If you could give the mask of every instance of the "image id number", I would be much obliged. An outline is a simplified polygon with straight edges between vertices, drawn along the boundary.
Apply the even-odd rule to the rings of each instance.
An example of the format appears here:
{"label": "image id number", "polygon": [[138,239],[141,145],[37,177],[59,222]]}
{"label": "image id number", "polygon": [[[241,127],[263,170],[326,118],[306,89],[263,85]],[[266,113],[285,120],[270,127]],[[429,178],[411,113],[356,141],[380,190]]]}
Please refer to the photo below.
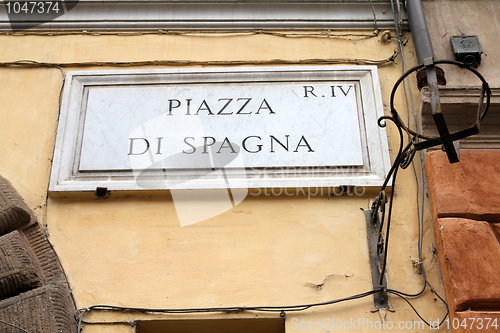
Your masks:
{"label": "image id number", "polygon": [[55,1],[6,1],[5,3],[6,9],[8,14],[42,14],[59,13],[60,9],[59,2]]}
{"label": "image id number", "polygon": [[480,330],[485,329],[485,330],[493,328],[498,331],[499,325],[497,318],[480,318],[468,317],[470,318],[465,318],[461,320],[459,318],[455,318],[451,320],[448,317],[445,322],[448,329],[456,330],[461,328],[470,330],[474,329],[478,329]]}

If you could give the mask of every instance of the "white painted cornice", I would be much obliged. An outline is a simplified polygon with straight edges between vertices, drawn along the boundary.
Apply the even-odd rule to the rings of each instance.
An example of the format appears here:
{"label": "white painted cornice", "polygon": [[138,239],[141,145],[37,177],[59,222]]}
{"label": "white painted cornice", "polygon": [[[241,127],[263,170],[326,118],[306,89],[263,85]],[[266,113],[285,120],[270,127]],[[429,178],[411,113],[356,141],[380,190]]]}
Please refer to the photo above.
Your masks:
{"label": "white painted cornice", "polygon": [[[29,30],[60,31],[98,30],[105,31],[157,30],[243,30],[270,29],[386,29],[395,28],[390,0],[335,0],[331,1],[263,0],[238,1],[220,0],[211,1],[185,0],[119,0],[102,1],[98,0],[80,0],[73,9],[55,19],[32,28]],[[11,30],[11,26],[5,5],[0,5],[0,30],[7,31]],[[24,15],[24,17],[11,17],[14,21],[35,23],[38,18],[34,15]],[[406,15],[398,1],[394,1],[402,12],[401,24],[406,26]]]}

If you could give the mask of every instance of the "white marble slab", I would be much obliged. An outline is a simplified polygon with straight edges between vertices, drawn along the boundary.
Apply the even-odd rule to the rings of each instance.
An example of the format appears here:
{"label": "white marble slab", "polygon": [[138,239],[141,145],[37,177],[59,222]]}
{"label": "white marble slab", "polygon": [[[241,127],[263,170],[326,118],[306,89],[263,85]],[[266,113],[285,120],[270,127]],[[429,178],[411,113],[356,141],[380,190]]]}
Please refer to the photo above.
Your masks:
{"label": "white marble slab", "polygon": [[295,66],[287,67],[78,72],[68,73],[64,90],[50,186],[51,191],[80,191],[106,187],[110,190],[239,188],[256,187],[299,187],[351,185],[371,186],[380,184],[389,168],[387,141],[385,131],[377,126],[377,118],[383,114],[376,66]]}

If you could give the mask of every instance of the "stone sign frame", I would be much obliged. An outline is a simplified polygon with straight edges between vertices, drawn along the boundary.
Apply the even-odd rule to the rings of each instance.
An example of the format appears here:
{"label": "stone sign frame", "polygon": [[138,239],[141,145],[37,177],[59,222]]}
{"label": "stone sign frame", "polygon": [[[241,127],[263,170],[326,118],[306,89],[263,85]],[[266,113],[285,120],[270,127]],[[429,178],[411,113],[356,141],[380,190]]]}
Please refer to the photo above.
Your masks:
{"label": "stone sign frame", "polygon": [[[366,186],[381,186],[390,167],[390,162],[386,130],[378,126],[377,119],[384,114],[377,66],[286,66],[277,67],[201,68],[134,70],[76,71],[67,73],[62,95],[61,107],[49,187],[49,191],[95,191],[98,187],[110,190],[143,190],[239,188],[284,188],[307,187]],[[243,83],[250,82],[287,82],[305,84],[312,82],[332,83],[336,81],[353,83],[356,88],[356,97],[363,153],[363,165],[313,169],[309,168],[293,168],[289,170],[285,167],[259,169],[230,169],[208,174],[195,170],[178,170],[176,184],[168,187],[162,180],[162,170],[149,170],[140,174],[146,181],[146,185],[138,184],[136,170],[79,170],[79,161],[81,152],[88,90],[93,87],[113,86],[150,85],[198,83],[223,83],[229,85],[233,82]]]}

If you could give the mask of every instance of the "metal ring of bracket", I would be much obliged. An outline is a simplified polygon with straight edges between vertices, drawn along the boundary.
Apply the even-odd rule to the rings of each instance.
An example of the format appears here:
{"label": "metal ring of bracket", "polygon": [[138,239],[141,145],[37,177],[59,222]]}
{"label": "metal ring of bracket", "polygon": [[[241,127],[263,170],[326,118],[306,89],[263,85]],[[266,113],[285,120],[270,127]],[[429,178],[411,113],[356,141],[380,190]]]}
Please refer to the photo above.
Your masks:
{"label": "metal ring of bracket", "polygon": [[[476,123],[469,128],[449,135],[453,137],[458,137],[461,135],[470,135],[478,129],[482,120],[483,120],[486,115],[490,105],[491,93],[490,87],[482,75],[475,69],[461,62],[450,60],[440,60],[434,61],[434,65],[443,64],[448,64],[457,66],[468,70],[477,76],[482,81],[482,88],[478,108]],[[403,123],[394,106],[394,96],[399,86],[403,81],[403,80],[416,71],[425,67],[423,63],[410,69],[399,78],[395,84],[391,93],[390,102],[391,113],[398,126],[401,126],[404,130],[415,138],[418,138],[428,140],[436,140],[437,144],[440,144],[437,141],[440,137],[426,136],[411,130]],[[429,144],[433,144],[435,142],[429,142],[428,144],[424,145],[417,143],[415,145],[418,150],[428,148]],[[486,101],[484,104],[483,102],[486,97]]]}

